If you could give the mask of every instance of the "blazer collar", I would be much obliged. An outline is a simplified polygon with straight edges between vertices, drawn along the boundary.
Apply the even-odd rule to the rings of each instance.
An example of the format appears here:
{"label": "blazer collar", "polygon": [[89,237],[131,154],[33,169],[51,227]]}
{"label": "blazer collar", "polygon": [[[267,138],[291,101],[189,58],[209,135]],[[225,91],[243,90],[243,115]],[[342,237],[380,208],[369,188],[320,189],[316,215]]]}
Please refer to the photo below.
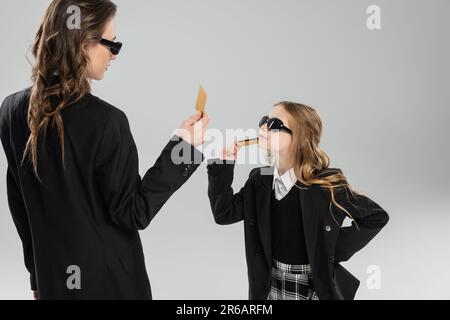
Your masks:
{"label": "blazer collar", "polygon": [[261,167],[258,173],[259,177],[258,176],[257,180],[260,186],[262,186],[264,188],[269,187],[267,188],[271,189],[273,181],[275,167],[274,166],[266,167]]}

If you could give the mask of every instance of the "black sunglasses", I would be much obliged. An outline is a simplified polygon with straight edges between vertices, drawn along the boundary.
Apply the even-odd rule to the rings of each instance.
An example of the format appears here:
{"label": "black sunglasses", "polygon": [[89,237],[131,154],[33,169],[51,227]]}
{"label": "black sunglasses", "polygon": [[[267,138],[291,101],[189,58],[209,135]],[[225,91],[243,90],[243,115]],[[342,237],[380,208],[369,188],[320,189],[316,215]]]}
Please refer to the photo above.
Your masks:
{"label": "black sunglasses", "polygon": [[115,42],[102,38],[101,38],[99,42],[101,44],[109,48],[110,52],[114,55],[118,55],[122,47],[122,43],[120,42]]}
{"label": "black sunglasses", "polygon": [[284,125],[282,121],[280,119],[276,118],[270,118],[267,116],[263,116],[259,123],[259,127],[261,127],[266,124],[267,124],[267,129],[270,130],[282,130],[290,134],[292,134],[292,131]]}

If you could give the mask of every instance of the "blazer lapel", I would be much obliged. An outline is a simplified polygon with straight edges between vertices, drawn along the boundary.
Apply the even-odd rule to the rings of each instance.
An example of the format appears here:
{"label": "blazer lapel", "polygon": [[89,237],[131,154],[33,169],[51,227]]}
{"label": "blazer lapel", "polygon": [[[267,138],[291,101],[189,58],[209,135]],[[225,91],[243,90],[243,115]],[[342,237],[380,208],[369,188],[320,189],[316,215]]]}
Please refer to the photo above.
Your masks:
{"label": "blazer lapel", "polygon": [[271,199],[273,176],[273,171],[274,167],[269,168],[263,168],[268,171],[263,172],[256,186],[256,206],[256,216],[258,229],[267,262],[270,267],[272,264],[272,255],[271,232],[271,215],[270,211],[271,207]]}
{"label": "blazer lapel", "polygon": [[[273,173],[274,167],[264,169],[272,171],[266,171],[264,175],[261,176],[256,185],[256,194],[255,198],[256,202],[255,206],[256,210],[256,216],[258,229],[261,241],[267,261],[268,265],[272,266],[271,221],[271,201],[272,193]],[[299,192],[303,221],[306,246],[307,246],[308,256],[311,266],[313,266],[316,246],[317,231],[319,220],[317,209],[313,199],[315,190],[315,187],[304,187],[297,182],[297,186],[301,187]]]}
{"label": "blazer lapel", "polygon": [[317,242],[316,240],[317,236],[318,218],[318,213],[313,198],[314,188],[305,188],[301,186],[299,194],[303,220],[305,239],[308,255],[309,261],[312,267],[314,263],[315,251]]}

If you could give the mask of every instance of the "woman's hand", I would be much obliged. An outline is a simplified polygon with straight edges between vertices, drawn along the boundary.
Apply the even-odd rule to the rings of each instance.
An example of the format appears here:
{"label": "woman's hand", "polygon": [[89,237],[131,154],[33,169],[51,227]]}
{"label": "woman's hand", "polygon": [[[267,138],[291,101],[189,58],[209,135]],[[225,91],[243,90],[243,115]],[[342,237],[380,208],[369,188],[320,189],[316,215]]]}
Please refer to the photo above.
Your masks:
{"label": "woman's hand", "polygon": [[205,142],[204,137],[208,124],[210,120],[206,114],[201,112],[197,112],[197,113],[183,121],[176,133],[176,135],[180,137],[187,142],[196,147],[204,143]]}
{"label": "woman's hand", "polygon": [[39,300],[39,296],[37,291],[32,291],[34,300]]}
{"label": "woman's hand", "polygon": [[236,141],[233,145],[223,148],[220,158],[222,160],[226,160],[235,161],[237,157],[237,155],[240,149],[240,147]]}

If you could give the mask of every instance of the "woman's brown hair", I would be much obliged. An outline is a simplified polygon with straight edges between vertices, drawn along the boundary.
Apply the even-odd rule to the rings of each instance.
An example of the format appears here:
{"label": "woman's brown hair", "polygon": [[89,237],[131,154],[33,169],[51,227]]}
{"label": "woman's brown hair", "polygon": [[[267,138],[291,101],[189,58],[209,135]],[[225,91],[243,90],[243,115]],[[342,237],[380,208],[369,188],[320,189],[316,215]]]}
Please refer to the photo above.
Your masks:
{"label": "woman's brown hair", "polygon": [[335,221],[338,222],[333,214],[333,205],[343,211],[350,218],[354,221],[354,219],[348,210],[336,201],[336,192],[344,192],[349,199],[348,192],[352,194],[357,193],[351,186],[344,175],[341,170],[332,170],[329,168],[330,160],[328,156],[320,147],[320,141],[322,133],[322,122],[318,114],[314,108],[303,104],[288,101],[284,101],[276,104],[275,106],[282,106],[290,117],[289,126],[292,131],[291,155],[293,155],[294,171],[297,178],[301,185],[308,187],[312,185],[317,185],[328,190],[331,194],[330,211]]}
{"label": "woman's brown hair", "polygon": [[[32,83],[27,120],[30,133],[23,155],[22,165],[27,153],[30,157],[34,173],[40,181],[37,170],[39,138],[44,136],[51,120],[53,128],[56,125],[61,147],[61,156],[64,169],[64,127],[61,115],[61,110],[90,92],[90,84],[87,73],[87,68],[89,62],[86,47],[99,41],[108,21],[115,16],[117,8],[115,4],[108,0],[53,0],[48,8],[37,32],[32,50],[35,61],[32,72]],[[78,12],[80,24],[73,26],[69,25],[69,20],[74,13]]]}

